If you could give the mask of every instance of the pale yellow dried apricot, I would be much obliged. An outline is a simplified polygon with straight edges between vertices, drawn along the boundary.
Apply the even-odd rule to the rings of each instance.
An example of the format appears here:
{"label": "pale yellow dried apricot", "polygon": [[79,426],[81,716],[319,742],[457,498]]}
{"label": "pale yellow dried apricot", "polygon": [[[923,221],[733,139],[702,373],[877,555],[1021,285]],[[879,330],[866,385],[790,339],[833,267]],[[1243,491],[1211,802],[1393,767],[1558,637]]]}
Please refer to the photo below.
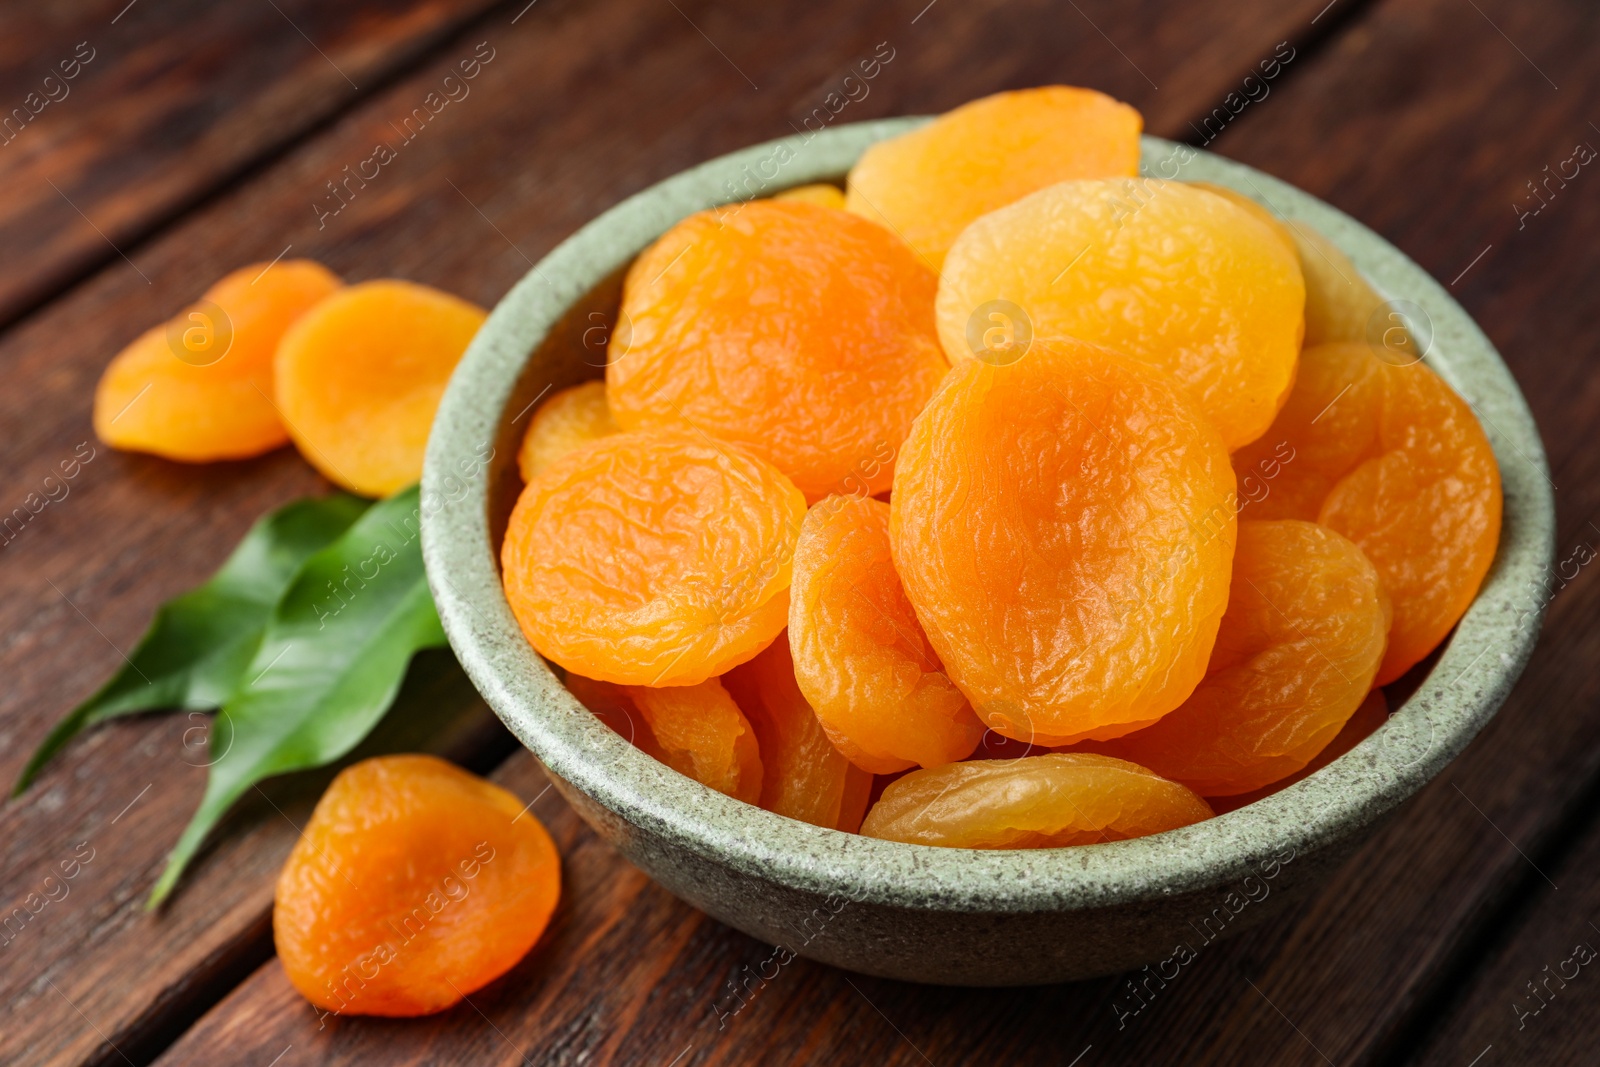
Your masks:
{"label": "pale yellow dried apricot", "polygon": [[773,199],[801,201],[835,209],[843,210],[846,206],[845,193],[835,185],[823,183],[805,185],[792,188],[776,195]]}
{"label": "pale yellow dried apricot", "polygon": [[1134,838],[1175,829],[1213,817],[1211,808],[1192,791],[1132,763],[1090,753],[1053,753],[1012,760],[969,761],[909,772],[888,786],[861,824],[864,836],[931,846],[997,849],[1042,848],[1089,844]]}
{"label": "pale yellow dried apricot", "polygon": [[[1169,370],[1190,390],[1231,451],[1261,435],[1282,406],[1293,382],[1303,329],[1304,285],[1297,258],[1272,228],[1229,200],[1187,183],[1147,178],[1067,182],[1044,189],[973,222],[952,246],[940,279],[937,309],[940,340],[952,362],[977,358],[999,363],[1012,358],[1016,332],[1027,329],[1033,338],[1076,338],[1108,347]],[[998,329],[1008,339],[998,352],[990,341]]]}

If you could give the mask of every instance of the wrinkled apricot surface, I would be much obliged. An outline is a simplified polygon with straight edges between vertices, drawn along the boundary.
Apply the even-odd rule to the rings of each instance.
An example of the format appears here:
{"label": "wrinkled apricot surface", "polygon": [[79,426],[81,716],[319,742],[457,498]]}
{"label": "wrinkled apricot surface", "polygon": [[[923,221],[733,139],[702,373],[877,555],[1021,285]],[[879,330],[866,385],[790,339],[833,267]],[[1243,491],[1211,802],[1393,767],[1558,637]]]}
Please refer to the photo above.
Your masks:
{"label": "wrinkled apricot surface", "polygon": [[1139,166],[1142,119],[1137,110],[1090,89],[1053,86],[998,93],[956,108],[923,127],[869,147],[848,175],[847,208],[896,232],[936,271],[957,237],[974,220],[1042,188],[1072,179],[1134,176]]}
{"label": "wrinkled apricot surface", "polygon": [[965,697],[947,677],[905,593],[891,558],[888,504],[869,498],[835,495],[813,506],[805,518],[796,549],[788,631],[798,683],[834,744],[858,766],[875,773],[889,773],[917,765],[931,767],[967,757],[985,732]]}
{"label": "wrinkled apricot surface", "polygon": [[1021,360],[1001,367],[970,359],[956,367],[915,424],[902,452],[892,493],[890,529],[894,563],[930,642],[948,674],[991,728],[1018,740],[1044,745],[1118,736],[1154,721],[1183,702],[1203,676],[1227,600],[1236,529],[1233,475],[1221,437],[1174,378],[1144,363],[1083,342],[1035,342]]}
{"label": "wrinkled apricot surface", "polygon": [[1279,442],[1287,442],[1294,456],[1268,485],[1268,495],[1252,508],[1251,517],[1311,519],[1331,528],[1358,544],[1376,568],[1394,609],[1389,646],[1376,680],[1380,686],[1394,680],[1436,647],[1472,602],[1491,563],[1498,543],[1502,505],[1499,471],[1489,443],[1471,408],[1423,363],[1393,363],[1378,354],[1392,351],[1357,343],[1306,349],[1298,382],[1280,417],[1259,443],[1234,457],[1241,470]]}
{"label": "wrinkled apricot surface", "polygon": [[1366,697],[1384,653],[1390,610],[1373,566],[1352,542],[1325,527],[1296,520],[1246,521],[1239,524],[1230,598],[1205,677],[1189,699],[1154,725],[1116,740],[1098,743],[1096,750],[1138,763],[1207,797],[1249,792],[1288,777],[1308,765],[1331,742]]}
{"label": "wrinkled apricot surface", "polygon": [[446,382],[486,315],[482,309],[439,290],[399,280],[380,280],[353,285],[321,303],[295,323],[280,343],[275,359],[276,403],[299,450],[325,477],[359,495],[384,497],[419,480],[429,431]]}
{"label": "wrinkled apricot surface", "polygon": [[846,209],[845,193],[836,186],[824,183],[818,183],[795,187],[778,194],[773,198],[782,201],[801,201],[840,210]]}
{"label": "wrinkled apricot surface", "polygon": [[524,482],[529,482],[545,467],[561,456],[618,430],[607,405],[605,382],[596,380],[562,390],[548,397],[533,413],[518,453],[518,466]]}
{"label": "wrinkled apricot surface", "polygon": [[565,682],[570,691],[602,721],[659,761],[718,792],[755,804],[762,795],[764,772],[757,733],[732,696],[716,678],[695,685],[658,688],[618,685],[569,673]]}
{"label": "wrinkled apricot surface", "polygon": [[1303,769],[1290,776],[1251,792],[1207,799],[1218,814],[1234,810],[1273,794],[1308,777],[1347,753],[1386,722],[1389,716],[1389,709],[1383,690],[1374,688],[1364,699],[1339,732]]}
{"label": "wrinkled apricot surface", "polygon": [[1342,251],[1314,228],[1299,220],[1285,221],[1254,199],[1227,186],[1195,181],[1195,186],[1229,199],[1273,228],[1297,255],[1306,287],[1304,348],[1332,342],[1382,341],[1385,331],[1402,324],[1379,313],[1384,303]]}
{"label": "wrinkled apricot surface", "polygon": [[666,686],[699,684],[754,656],[786,627],[793,550],[805,509],[804,498],[788,479],[767,462],[693,431],[614,434],[553,462],[524,488],[510,517],[502,551],[505,593],[521,628],[534,648],[569,671],[620,684]]}
{"label": "wrinkled apricot surface", "polygon": [[910,772],[889,785],[862,823],[862,835],[909,843],[948,847],[1003,849],[1063,847],[1134,838],[1174,829],[1210,818],[1214,814],[1204,800],[1182,785],[1164,779],[1140,766],[1110,757],[1085,753],[1054,753],[1020,759],[964,762]]}
{"label": "wrinkled apricot surface", "polygon": [[249,457],[280,447],[290,439],[274,403],[273,357],[282,335],[300,316],[341,287],[338,277],[311,260],[289,260],[271,264],[252,264],[226,275],[171,321],[147,331],[115,357],[103,374],[96,389],[93,418],[97,436],[113,448],[147,452],[182,461],[199,462]]}
{"label": "wrinkled apricot surface", "polygon": [[278,878],[272,921],[277,954],[291,983],[313,1005],[338,1014],[415,1016],[443,1010],[507,971],[533,947],[548,923],[560,893],[560,861],[550,835],[514,794],[431,756],[405,755],[372,758],[343,770],[325,791]]}
{"label": "wrinkled apricot surface", "polygon": [[1192,393],[1232,450],[1258,437],[1270,424],[1292,387],[1303,328],[1304,285],[1296,256],[1272,228],[1230,201],[1190,184],[1151,178],[1069,182],[1044,189],[974,222],[953,245],[941,275],[937,305],[939,337],[952,362],[977,358],[999,363],[1011,358],[1009,349],[995,350],[991,338],[1029,329],[1034,338],[1073,337],[1106,346],[1171,371]]}
{"label": "wrinkled apricot surface", "polygon": [[755,658],[729,672],[722,680],[753,726],[760,745],[763,773],[759,804],[763,809],[816,825],[855,833],[864,815],[872,785],[872,774],[853,765],[833,746],[796,682],[787,640],[782,635]]}
{"label": "wrinkled apricot surface", "polygon": [[871,495],[889,488],[893,458],[912,421],[948,368],[931,326],[936,277],[891,234],[855,215],[802,202],[766,200],[687,217],[638,257],[626,276],[622,305],[632,330],[611,337],[606,375],[611,412],[620,427],[635,430],[691,425],[771,462],[811,499],[850,488],[852,479],[864,480]]}

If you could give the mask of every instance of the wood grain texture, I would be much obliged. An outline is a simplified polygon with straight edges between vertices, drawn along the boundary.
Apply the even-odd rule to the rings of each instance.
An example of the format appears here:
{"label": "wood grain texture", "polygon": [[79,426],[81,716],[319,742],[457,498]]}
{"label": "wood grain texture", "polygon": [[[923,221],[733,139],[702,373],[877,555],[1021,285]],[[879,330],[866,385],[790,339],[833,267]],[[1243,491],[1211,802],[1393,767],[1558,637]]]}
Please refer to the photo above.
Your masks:
{"label": "wood grain texture", "polygon": [[0,264],[0,324],[54,292],[85,269],[110,260],[139,264],[137,240],[171,215],[230,182],[238,173],[349,107],[493,5],[491,0],[411,0],[326,4],[297,0],[219,4],[198,0],[73,0],[63,3],[7,5],[0,18],[0,245],[11,251]]}
{"label": "wood grain texture", "polygon": [[[446,106],[332,217],[325,184],[370,155],[477,45],[470,40],[139,251],[147,284],[120,261],[0,340],[0,355],[22,387],[1,392],[7,494],[18,499],[87,436],[88,389],[111,351],[233,266],[293,247],[357,278],[396,273],[490,303],[557,240],[624,195],[706,157],[779,134],[822,101],[853,63],[887,40],[896,57],[840,120],[941,109],[1001,87],[1063,80],[1104,87],[1144,108],[1154,132],[1181,137],[1283,39],[1302,40],[1323,5],[1030,4],[773,5],[752,12],[705,5],[543,1],[513,27],[510,12],[483,32],[494,53],[464,99]],[[572,889],[551,938],[506,980],[440,1020],[384,1025],[342,1019],[323,1031],[268,963],[168,1054],[168,1062],[268,1062],[291,1043],[311,1062],[371,1061],[667,1063],[691,1044],[681,1062],[1066,1062],[1092,1044],[1084,1062],[1360,1063],[1391,1047],[1484,915],[1519,885],[1516,853],[1450,786],[1452,779],[1519,844],[1553,831],[1600,754],[1600,738],[1577,711],[1593,705],[1592,681],[1568,665],[1593,660],[1594,606],[1575,585],[1556,602],[1551,634],[1507,712],[1441,783],[1414,802],[1308,908],[1232,942],[1212,947],[1121,1028],[1128,995],[1115,979],[1018,993],[928,990],[792,963],[721,1030],[709,1004],[771,951],[676,904],[572,824],[560,831]],[[1577,116],[1584,90],[1550,94],[1562,113],[1530,107],[1539,77],[1474,10],[1441,1],[1385,4],[1245,110],[1216,146],[1328,198],[1379,228],[1448,282],[1485,243],[1497,244],[1458,287],[1522,378],[1550,440],[1567,532],[1593,503],[1566,488],[1592,474],[1581,430],[1595,401],[1584,361],[1551,357],[1587,335],[1595,313],[1580,294],[1595,273],[1578,186],[1546,212],[1548,243],[1499,244],[1506,192],[1571,147],[1523,172]],[[266,892],[294,831],[271,811],[203,857],[174,907],[152,922],[138,911],[143,889],[199,793],[199,772],[182,764],[180,718],[122,724],[69,751],[0,830],[0,901],[21,899],[82,840],[108,841],[62,903],[19,936],[0,993],[29,992],[0,1031],[60,1063],[121,1059],[99,1036],[159,1034],[147,1020],[259,960]],[[56,715],[113,668],[158,601],[202,578],[261,509],[319,484],[289,453],[216,468],[187,468],[104,452],[2,552],[0,666],[12,684],[0,698],[0,773],[11,774]],[[1572,3],[1540,16],[1486,8],[1524,46],[1544,47],[1578,78],[1589,13]],[[538,808],[555,828],[572,819],[550,793]],[[520,758],[508,778],[530,797],[537,779]],[[109,819],[148,783],[154,788],[114,827]],[[139,812],[140,833],[115,836]]]}

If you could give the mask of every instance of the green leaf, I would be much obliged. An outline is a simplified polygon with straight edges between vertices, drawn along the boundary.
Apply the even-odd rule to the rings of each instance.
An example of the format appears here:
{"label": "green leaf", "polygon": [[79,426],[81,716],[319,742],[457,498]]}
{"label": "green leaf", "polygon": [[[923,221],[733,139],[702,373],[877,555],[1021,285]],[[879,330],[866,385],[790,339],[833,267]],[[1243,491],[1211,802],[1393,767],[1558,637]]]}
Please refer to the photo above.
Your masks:
{"label": "green leaf", "polygon": [[273,611],[255,656],[214,722],[208,785],[198,809],[174,848],[148,903],[153,908],[165,899],[211,829],[244,792],[266,777],[324,765],[346,754],[375,726],[395,697],[414,651],[446,642],[426,581],[419,542],[419,490],[413,487],[371,507],[337,542],[308,559]]}
{"label": "green leaf", "polygon": [[270,612],[304,561],[343,534],[368,506],[368,501],[344,494],[292,502],[257,521],[211,580],[163,605],[124,666],[102,688],[60,720],[26,764],[14,788],[14,796],[26,790],[41,769],[82,729],[112,718],[155,709],[211,709],[219,706],[231,692],[255,653]]}

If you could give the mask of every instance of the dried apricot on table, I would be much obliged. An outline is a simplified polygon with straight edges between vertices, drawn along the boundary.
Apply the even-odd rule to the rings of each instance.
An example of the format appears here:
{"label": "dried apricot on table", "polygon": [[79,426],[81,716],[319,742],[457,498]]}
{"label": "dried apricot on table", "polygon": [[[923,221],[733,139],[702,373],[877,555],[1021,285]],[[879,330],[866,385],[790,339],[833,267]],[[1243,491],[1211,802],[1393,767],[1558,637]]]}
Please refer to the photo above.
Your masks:
{"label": "dried apricot on table", "polygon": [[280,447],[290,439],[274,403],[273,357],[283,333],[305,312],[341,287],[340,279],[319,264],[309,260],[285,260],[273,265],[253,264],[226,275],[171,321],[147,331],[115,357],[100,378],[93,407],[96,436],[113,448],[147,452],[182,461],[199,462],[249,457]]}
{"label": "dried apricot on table", "polygon": [[1035,342],[1021,360],[1003,367],[968,359],[955,369],[917,421],[900,457],[891,503],[891,546],[904,589],[945,671],[991,728],[1017,740],[1047,745],[1118,736],[1153,722],[1183,702],[1202,678],[1227,600],[1235,537],[1234,479],[1221,438],[1176,379],[1149,365],[1084,342]]}
{"label": "dried apricot on table", "polygon": [[793,550],[805,509],[803,496],[775,467],[735,447],[694,432],[618,433],[557,459],[524,488],[511,515],[502,548],[505,593],[522,630],[535,649],[571,672],[620,684],[662,686],[697,684],[749,659],[777,637],[786,625]]}
{"label": "dried apricot on table", "polygon": [[1050,848],[1128,839],[1172,830],[1211,818],[1213,810],[1191,790],[1134,764],[1107,756],[1084,753],[1054,753],[1018,759],[962,762],[908,773],[889,785],[862,824],[862,835],[901,842],[946,847],[997,849]]}
{"label": "dried apricot on table", "polygon": [[277,954],[291,983],[309,1002],[334,1014],[412,1016],[442,1011],[509,970],[534,946],[550,920],[560,894],[560,861],[550,835],[514,794],[429,755],[372,758],[345,769],[327,788],[276,882],[273,924]]}
{"label": "dried apricot on table", "polygon": [[605,382],[594,380],[554,393],[534,411],[518,453],[518,466],[524,482],[531,481],[545,466],[569,452],[618,431],[607,404]]}
{"label": "dried apricot on table", "polygon": [[849,174],[846,207],[898,233],[933,268],[937,270],[957,236],[975,219],[1045,187],[1072,179],[1133,176],[1138,172],[1142,118],[1135,109],[1096,91],[1060,85],[998,93],[966,104],[913,131],[868,147]]}
{"label": "dried apricot on table", "polygon": [[1255,460],[1258,451],[1284,442],[1293,451],[1252,516],[1314,519],[1358,544],[1375,566],[1394,609],[1393,625],[1377,684],[1392,682],[1435,648],[1471,604],[1494,557],[1499,538],[1502,504],[1499,470],[1490,445],[1470,406],[1421,362],[1390,362],[1395,350],[1350,343],[1306,349],[1299,380],[1279,419],[1255,447],[1235,455],[1241,470]]}
{"label": "dried apricot on table", "polygon": [[1326,527],[1296,520],[1240,522],[1230,597],[1206,676],[1187,701],[1152,726],[1093,748],[1138,763],[1207,797],[1245,793],[1288,777],[1308,765],[1325,749],[1366,697],[1384,653],[1390,610],[1375,569],[1356,545]]}
{"label": "dried apricot on table", "polygon": [[846,207],[845,193],[836,186],[824,183],[819,183],[794,187],[776,195],[773,199],[802,201],[826,207],[842,210]]}
{"label": "dried apricot on table", "polygon": [[789,640],[799,684],[834,744],[856,765],[874,773],[889,773],[916,765],[935,766],[969,756],[985,731],[965,697],[946,676],[893,567],[889,533],[890,505],[868,497],[834,496],[812,506],[803,524],[796,550],[790,602]]}
{"label": "dried apricot on table", "polygon": [[890,487],[893,457],[914,418],[949,368],[931,328],[936,277],[891,233],[848,213],[801,202],[753,201],[721,214],[703,211],[680,222],[635,260],[625,279],[622,308],[632,325],[627,337],[613,336],[606,375],[612,417],[626,430],[693,426],[773,463],[811,500],[862,483],[870,496]]}
{"label": "dried apricot on table", "polygon": [[485,317],[483,309],[438,290],[400,280],[378,280],[352,286],[326,300],[296,322],[280,343],[275,362],[277,405],[302,456],[330,480],[362,496],[386,496],[419,480],[427,439],[445,384]]}
{"label": "dried apricot on table", "polygon": [[787,641],[782,635],[754,659],[730,671],[722,680],[753,726],[759,743],[764,776],[758,804],[764,809],[811,824],[855,833],[865,813],[873,781],[872,774],[852,764],[833,746],[798,685]]}
{"label": "dried apricot on table", "polygon": [[1234,810],[1271,795],[1308,777],[1347,753],[1386,722],[1389,716],[1388,704],[1382,689],[1374,689],[1365,698],[1338,733],[1309,764],[1294,774],[1254,791],[1207,799],[1218,814]]}
{"label": "dried apricot on table", "polygon": [[[1190,184],[1152,179],[1066,182],[1037,192],[974,222],[953,244],[941,275],[937,304],[939,337],[951,360],[1009,361],[1021,350],[1016,331],[1027,330],[1033,338],[1072,337],[1109,347],[1172,372],[1190,390],[1231,451],[1263,434],[1285,400],[1293,382],[1303,328],[1304,286],[1297,258],[1272,228],[1235,203]],[[1010,331],[999,347],[992,341],[1001,326]]]}

